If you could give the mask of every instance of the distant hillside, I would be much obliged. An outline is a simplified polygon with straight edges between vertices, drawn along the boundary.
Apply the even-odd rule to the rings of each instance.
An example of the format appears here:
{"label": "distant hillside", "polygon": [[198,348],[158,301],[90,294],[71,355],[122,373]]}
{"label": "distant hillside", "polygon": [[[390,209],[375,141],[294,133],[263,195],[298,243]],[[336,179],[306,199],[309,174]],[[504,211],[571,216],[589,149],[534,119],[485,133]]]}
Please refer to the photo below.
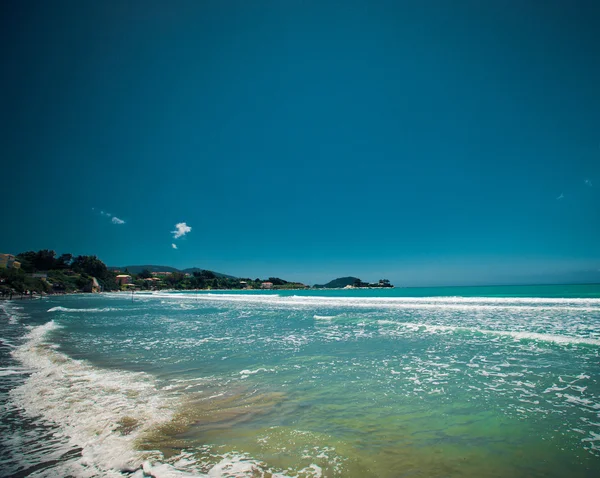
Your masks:
{"label": "distant hillside", "polygon": [[354,285],[359,279],[355,277],[341,277],[343,278],[338,278],[331,281],[326,284],[322,285],[314,285],[315,288],[342,288],[348,285]]}
{"label": "distant hillside", "polygon": [[109,270],[119,270],[123,272],[127,269],[129,273],[134,274],[138,274],[146,269],[152,272],[181,272],[177,269],[172,267],[167,266],[153,265],[127,265],[129,266],[112,267],[108,267]]}
{"label": "distant hillside", "polygon": [[[151,272],[175,272],[188,273],[199,272],[203,270],[203,269],[197,267],[180,270],[169,266],[151,265],[127,265],[129,266],[114,267],[108,267],[109,270],[119,270],[123,272],[127,269],[129,273],[134,274],[138,274],[147,269]],[[222,277],[232,279],[236,279],[236,277],[213,271],[210,271],[217,277]]]}
{"label": "distant hillside", "polygon": [[[180,272],[193,274],[195,272],[200,272],[205,269],[203,269],[195,267],[191,268],[187,268],[182,270]],[[237,277],[213,271],[210,271],[217,277],[222,277],[232,279],[237,279]]]}

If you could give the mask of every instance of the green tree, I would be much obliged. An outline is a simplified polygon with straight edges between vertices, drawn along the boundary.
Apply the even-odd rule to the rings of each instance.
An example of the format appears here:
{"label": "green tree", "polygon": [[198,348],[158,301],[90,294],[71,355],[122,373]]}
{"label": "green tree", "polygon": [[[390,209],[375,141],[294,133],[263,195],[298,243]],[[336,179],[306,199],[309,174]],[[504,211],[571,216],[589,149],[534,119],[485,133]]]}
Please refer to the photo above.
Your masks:
{"label": "green tree", "polygon": [[36,260],[35,267],[37,270],[46,271],[56,269],[56,252],[52,250],[39,250],[36,255]]}
{"label": "green tree", "polygon": [[36,261],[37,253],[33,251],[28,251],[20,253],[16,256],[18,260],[21,264],[21,269],[26,272],[35,272],[35,265]]}
{"label": "green tree", "polygon": [[182,286],[181,282],[185,279],[185,275],[183,273],[177,272],[173,272],[172,274],[165,277],[164,280],[170,288],[182,288]]}
{"label": "green tree", "polygon": [[287,284],[287,281],[284,280],[276,277],[271,277],[267,280],[270,282],[274,285],[279,286]]}
{"label": "green tree", "polygon": [[202,270],[201,273],[203,278],[206,279],[210,280],[211,279],[216,279],[216,275],[211,271],[207,270]]}
{"label": "green tree", "polygon": [[152,274],[151,273],[148,269],[143,269],[138,275],[139,278],[144,279],[152,278]]}
{"label": "green tree", "polygon": [[67,269],[69,268],[71,264],[73,259],[73,255],[69,253],[68,253],[60,255],[56,261],[56,269]]}
{"label": "green tree", "polygon": [[17,255],[17,258],[21,264],[22,269],[26,272],[47,271],[60,268],[59,263],[56,258],[56,253],[52,250],[41,250],[36,252],[32,251],[23,252]]}
{"label": "green tree", "polygon": [[150,288],[149,281],[147,281],[143,279],[138,279],[134,281],[135,286],[143,290],[146,290]]}
{"label": "green tree", "polygon": [[75,272],[88,274],[88,275],[96,277],[104,277],[108,274],[108,270],[104,263],[95,256],[82,256],[80,255],[75,258],[72,263],[72,268]]}
{"label": "green tree", "polygon": [[105,264],[95,256],[77,256],[72,262],[71,267],[74,271],[84,275],[96,277],[105,290],[117,290],[118,287],[115,281],[115,275],[109,271]]}
{"label": "green tree", "polygon": [[21,292],[25,289],[25,278],[26,276],[24,272],[20,270],[10,268],[12,269],[0,269],[0,279],[5,286],[16,291]]}

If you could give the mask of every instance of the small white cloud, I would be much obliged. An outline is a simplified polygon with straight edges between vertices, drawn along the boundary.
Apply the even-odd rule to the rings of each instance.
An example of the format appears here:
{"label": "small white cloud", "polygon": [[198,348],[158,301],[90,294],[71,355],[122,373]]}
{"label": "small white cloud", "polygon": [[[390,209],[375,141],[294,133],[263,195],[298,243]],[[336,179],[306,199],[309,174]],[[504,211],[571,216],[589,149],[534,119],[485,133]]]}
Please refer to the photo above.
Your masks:
{"label": "small white cloud", "polygon": [[564,199],[564,195],[562,192],[559,197],[558,195],[558,197],[555,199],[560,200]]}
{"label": "small white cloud", "polygon": [[115,216],[116,217],[112,217],[112,223],[115,224],[124,224],[125,222],[125,221],[120,219]]}
{"label": "small white cloud", "polygon": [[593,186],[592,181],[589,179],[585,179],[584,182],[586,186],[591,187]]}
{"label": "small white cloud", "polygon": [[178,249],[177,245],[173,243],[171,245],[173,249]]}
{"label": "small white cloud", "polygon": [[184,236],[184,235],[188,233],[193,229],[184,222],[175,225],[176,230],[170,232],[174,234],[174,238],[177,239]]}
{"label": "small white cloud", "polygon": [[100,211],[100,213],[101,215],[110,217],[111,215],[111,214],[104,211]]}

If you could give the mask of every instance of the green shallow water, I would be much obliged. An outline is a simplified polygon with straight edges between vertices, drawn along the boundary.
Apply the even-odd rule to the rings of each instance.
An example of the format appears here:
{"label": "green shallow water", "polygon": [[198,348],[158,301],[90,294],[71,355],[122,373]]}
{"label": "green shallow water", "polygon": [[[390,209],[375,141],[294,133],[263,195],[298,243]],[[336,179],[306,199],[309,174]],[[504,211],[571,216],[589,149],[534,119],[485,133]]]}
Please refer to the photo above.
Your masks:
{"label": "green shallow water", "polygon": [[[335,476],[352,477],[599,476],[600,466],[600,287],[592,286],[541,286],[535,289],[514,287],[492,290],[475,287],[484,297],[456,291],[433,297],[425,291],[405,297],[406,289],[232,294],[165,294],[130,296],[116,295],[67,297],[30,305],[28,325],[47,327],[39,345],[27,353],[39,362],[42,352],[51,358],[52,365],[36,365],[43,372],[36,381],[26,382],[21,403],[96,447],[100,471],[110,469],[111,460],[101,460],[115,451],[101,445],[119,439],[132,464],[145,459],[171,466],[170,471],[215,476]],[[87,421],[105,422],[102,442],[80,424]],[[58,417],[55,403],[43,394],[52,389],[70,413]]]}

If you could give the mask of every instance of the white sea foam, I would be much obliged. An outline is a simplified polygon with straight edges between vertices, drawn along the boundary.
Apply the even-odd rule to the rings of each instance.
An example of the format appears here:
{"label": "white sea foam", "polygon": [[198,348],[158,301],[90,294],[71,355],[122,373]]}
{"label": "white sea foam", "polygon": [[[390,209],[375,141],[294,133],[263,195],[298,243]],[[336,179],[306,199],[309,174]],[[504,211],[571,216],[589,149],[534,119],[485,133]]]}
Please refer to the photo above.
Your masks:
{"label": "white sea foam", "polygon": [[157,292],[148,297],[177,301],[184,300],[264,304],[286,306],[305,306],[314,307],[318,306],[335,307],[369,308],[392,309],[420,309],[469,311],[518,310],[533,310],[538,311],[546,309],[569,311],[592,312],[600,312],[600,298],[520,298],[472,297],[337,297],[315,296],[287,296],[260,294],[218,294],[204,293],[190,294]]}
{"label": "white sea foam", "polygon": [[600,434],[592,432],[590,432],[591,437],[581,440],[585,442],[600,441]]}
{"label": "white sea foam", "polygon": [[436,325],[421,323],[413,323],[386,321],[378,321],[381,325],[388,324],[394,324],[408,329],[414,331],[423,331],[435,333],[438,332],[464,332],[486,334],[509,337],[519,340],[531,340],[536,341],[551,342],[559,344],[583,344],[600,346],[600,340],[591,338],[549,334],[529,332],[525,331],[514,331],[492,330],[449,325]]}
{"label": "white sea foam", "polygon": [[0,377],[3,376],[18,375],[22,375],[33,372],[32,371],[32,370],[26,368],[20,367],[0,367]]}
{"label": "white sea foam", "polygon": [[0,347],[5,347],[14,348],[17,347],[8,340],[0,337]]}
{"label": "white sea foam", "polygon": [[56,306],[51,308],[46,311],[49,312],[56,312],[79,313],[86,313],[105,312],[118,311],[122,309],[109,307],[105,308],[68,308],[60,306]]}
{"label": "white sea foam", "polygon": [[578,397],[573,395],[567,394],[563,394],[557,393],[556,396],[560,398],[564,398],[566,402],[576,405],[582,406],[596,410],[600,410],[600,403],[595,403],[591,400],[586,398]]}
{"label": "white sea foam", "polygon": [[[85,362],[71,359],[59,352],[46,341],[47,334],[59,328],[54,321],[30,329],[26,343],[12,351],[13,355],[24,367],[0,370],[8,374],[34,372],[25,382],[9,392],[13,405],[21,409],[31,418],[41,417],[45,421],[58,425],[70,448],[81,448],[81,457],[61,463],[40,476],[116,477],[123,477],[123,472],[132,477],[179,478],[199,477],[203,478],[265,476],[283,478],[287,476],[269,470],[267,465],[242,454],[228,453],[205,474],[200,471],[207,464],[198,464],[183,453],[166,461],[160,452],[140,452],[135,449],[135,441],[146,432],[169,421],[180,403],[179,394],[171,394],[164,388],[159,388],[155,379],[149,374],[99,369]],[[273,372],[274,369],[261,368],[241,371],[242,377],[263,372]],[[314,465],[306,476],[319,476]]]}
{"label": "white sea foam", "polygon": [[596,339],[581,337],[575,337],[560,335],[547,334],[528,332],[498,331],[481,330],[482,333],[486,333],[513,337],[518,340],[532,340],[549,342],[553,342],[559,344],[584,344],[600,346],[600,340]]}
{"label": "white sea foam", "polygon": [[261,477],[266,475],[275,478],[287,478],[286,475],[276,473],[270,474],[272,473],[264,474],[265,465],[259,461],[251,459],[242,455],[228,454],[208,472],[208,477],[212,478],[221,477],[229,477],[233,478],[252,477],[256,476]]}
{"label": "white sea foam", "polygon": [[17,306],[12,302],[8,301],[0,305],[0,309],[9,319],[9,325],[15,325],[19,323],[20,319],[24,317],[24,314],[22,313],[23,307]]}
{"label": "white sea foam", "polygon": [[[170,463],[152,463],[148,461],[143,463],[138,475],[133,473],[132,478],[144,478],[148,477],[163,478],[263,478],[291,478],[291,476],[271,470],[266,463],[252,458],[246,454],[238,453],[226,453],[222,455],[215,455],[221,459],[205,474],[198,471],[188,472],[180,469],[196,469],[200,463],[189,453],[185,451],[170,459]],[[307,478],[322,478],[322,470],[317,464],[312,464],[296,472],[293,476],[301,476]],[[327,458],[327,455],[320,455],[315,458]]]}
{"label": "white sea foam", "polygon": [[334,319],[339,316],[329,316],[315,315],[312,317],[316,320],[322,320],[329,321]]}
{"label": "white sea foam", "polygon": [[260,368],[253,370],[248,370],[246,369],[239,372],[239,375],[240,373],[242,379],[246,378],[251,375],[254,375],[261,372],[275,372],[275,369],[271,368],[272,369],[263,368],[265,367],[260,367]]}
{"label": "white sea foam", "polygon": [[[75,446],[82,447],[81,465],[95,468],[100,473],[124,469],[135,469],[141,465],[141,458],[134,452],[133,441],[140,433],[169,419],[172,408],[168,400],[159,393],[152,378],[144,373],[121,372],[102,370],[80,361],[72,360],[45,344],[45,335],[58,327],[54,320],[32,329],[25,344],[12,354],[27,367],[36,370],[24,384],[11,391],[12,399],[31,417],[40,416],[49,421],[59,425]],[[126,423],[132,430],[124,429]]]}

